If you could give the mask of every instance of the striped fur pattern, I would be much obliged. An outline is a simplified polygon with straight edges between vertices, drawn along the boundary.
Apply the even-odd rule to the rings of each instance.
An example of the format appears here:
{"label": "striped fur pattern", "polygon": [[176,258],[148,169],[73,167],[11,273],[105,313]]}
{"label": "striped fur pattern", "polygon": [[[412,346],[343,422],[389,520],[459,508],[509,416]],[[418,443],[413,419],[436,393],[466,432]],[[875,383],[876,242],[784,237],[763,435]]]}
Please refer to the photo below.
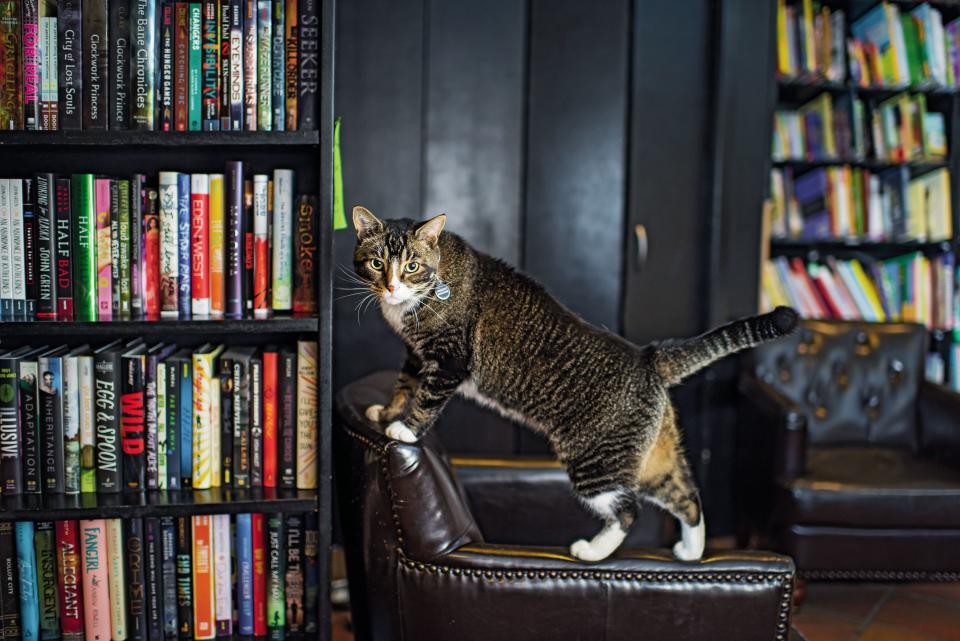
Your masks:
{"label": "striped fur pattern", "polygon": [[[390,400],[367,409],[368,418],[385,423],[388,436],[412,443],[430,429],[448,400],[458,392],[546,436],[568,473],[579,499],[606,523],[595,539],[573,543],[571,553],[584,560],[600,560],[615,550],[636,518],[642,501],[670,511],[682,524],[683,538],[674,549],[679,558],[699,558],[703,550],[703,523],[698,494],[682,448],[676,414],[667,394],[669,387],[724,356],[791,332],[798,318],[793,309],[781,308],[765,315],[738,320],[696,338],[639,347],[576,316],[545,291],[541,285],[502,262],[477,251],[455,234],[443,231],[443,215],[421,224],[410,220],[380,220],[361,206],[353,210],[358,239],[354,257],[356,278],[378,299],[385,318],[406,344],[409,353]],[[437,296],[439,280],[449,285],[451,296],[443,301]]]}

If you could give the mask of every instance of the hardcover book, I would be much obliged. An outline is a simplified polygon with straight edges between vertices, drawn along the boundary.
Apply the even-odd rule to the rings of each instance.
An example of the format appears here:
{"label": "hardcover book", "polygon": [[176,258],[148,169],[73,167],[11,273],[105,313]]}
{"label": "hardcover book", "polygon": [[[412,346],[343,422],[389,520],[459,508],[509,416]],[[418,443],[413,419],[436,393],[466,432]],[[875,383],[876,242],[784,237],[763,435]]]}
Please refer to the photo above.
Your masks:
{"label": "hardcover book", "polygon": [[277,399],[278,399],[279,481],[280,487],[289,488],[296,488],[296,463],[297,459],[296,444],[297,419],[296,408],[297,384],[297,370],[296,351],[287,347],[282,347],[279,353]]}
{"label": "hardcover book", "polygon": [[298,198],[296,210],[296,227],[294,233],[294,270],[293,313],[298,314],[313,314],[317,312],[318,213],[316,197],[304,195]]}
{"label": "hardcover book", "polygon": [[113,268],[110,193],[110,180],[97,178],[94,182],[95,195],[94,200],[96,228],[96,248],[94,253],[96,262],[97,321],[112,321],[113,303],[113,283],[112,274]]}
{"label": "hardcover book", "polygon": [[25,267],[23,251],[24,243],[22,217],[23,193],[23,181],[19,179],[11,179],[7,181],[9,190],[10,220],[10,229],[11,241],[9,247],[11,254],[11,267],[13,306],[13,317],[20,320],[26,319],[26,302],[25,281],[23,277]]}
{"label": "hardcover book", "polygon": [[312,341],[297,341],[297,434],[296,438],[297,458],[297,488],[302,489],[316,489],[318,476],[317,463],[317,405],[316,401],[317,383],[317,343]]}
{"label": "hardcover book", "polygon": [[220,129],[220,101],[219,94],[220,72],[220,40],[218,0],[202,0],[202,16],[201,71],[202,127],[204,131],[215,131]]}
{"label": "hardcover book", "polygon": [[286,68],[285,63],[286,52],[285,47],[285,2],[281,0],[274,0],[272,4],[272,30],[271,61],[272,125],[274,131],[285,131],[285,114],[286,108],[285,97],[286,79],[285,72]]}
{"label": "hardcover book", "polygon": [[95,403],[94,399],[95,389],[95,373],[94,358],[92,354],[84,354],[77,357],[79,384],[80,474],[80,492],[85,493],[96,493],[97,480],[96,467],[96,444]]}
{"label": "hardcover book", "polygon": [[272,0],[257,0],[257,74],[256,78],[257,96],[257,122],[259,131],[272,131],[272,5]]}
{"label": "hardcover book", "polygon": [[254,580],[253,561],[253,542],[252,515],[248,513],[241,513],[236,516],[236,525],[237,589],[238,613],[238,630],[241,635],[250,636],[254,635],[254,605],[253,584]]}
{"label": "hardcover book", "polygon": [[54,175],[49,173],[39,173],[35,175],[36,195],[36,227],[37,231],[36,254],[36,272],[37,292],[36,315],[37,320],[52,320],[56,318],[56,294],[54,280],[55,271],[54,267],[55,245],[54,217],[55,211],[53,202],[54,190]]}
{"label": "hardcover book", "polygon": [[[160,281],[159,285],[160,313],[163,318],[177,318],[179,314],[179,234],[179,175],[175,172],[159,172],[159,212],[158,221],[159,261]],[[148,248],[150,239],[148,235]]]}
{"label": "hardcover book", "polygon": [[223,318],[225,303],[225,288],[224,278],[225,272],[224,217],[224,174],[209,174],[209,218],[208,222],[209,232],[209,275],[210,315],[216,318]]}
{"label": "hardcover book", "polygon": [[232,19],[230,0],[220,0],[219,9],[218,37],[219,41],[218,104],[219,126],[221,130],[227,131],[231,129],[230,114],[231,52],[230,32]]}
{"label": "hardcover book", "polygon": [[81,419],[80,364],[80,358],[88,352],[89,347],[85,345],[72,350],[62,358],[62,391],[64,454],[64,494],[79,494],[81,487],[81,458],[80,423]]}
{"label": "hardcover book", "polygon": [[[54,201],[55,207],[55,283],[56,320],[73,321],[76,315],[74,305],[74,288],[73,245],[72,184],[71,179],[56,178],[55,183]],[[90,274],[83,273],[85,280],[92,273],[92,268]],[[89,285],[85,282],[85,287]]]}
{"label": "hardcover book", "polygon": [[10,181],[6,179],[0,179],[0,318],[13,319],[13,287],[12,242],[12,230],[13,224],[12,209],[10,203]]}
{"label": "hardcover book", "polygon": [[110,270],[111,312],[113,318],[120,320],[121,284],[121,268],[120,264],[121,256],[120,220],[119,215],[119,199],[118,180],[109,179],[108,184],[110,219]]}
{"label": "hardcover book", "polygon": [[277,487],[277,447],[278,425],[278,400],[277,396],[278,376],[278,354],[275,347],[268,347],[264,349],[262,360],[262,421],[263,425],[262,468],[262,483],[264,487]]}
{"label": "hardcover book", "polygon": [[244,39],[244,28],[243,21],[245,0],[223,0],[225,4],[229,3],[230,13],[230,77],[229,86],[230,120],[230,129],[238,131],[244,128],[245,91],[244,82],[246,65]]}
{"label": "hardcover book", "polygon": [[231,574],[232,542],[230,516],[226,514],[212,515],[213,532],[215,603],[216,637],[229,637],[232,633],[233,603],[232,597],[233,585]]}
{"label": "hardcover book", "polygon": [[82,611],[84,618],[84,638],[93,641],[106,641],[111,639],[111,607],[108,582],[108,546],[105,519],[81,520],[79,524],[83,583],[82,594]]}
{"label": "hardcover book", "polygon": [[287,514],[286,519],[286,539],[284,547],[286,556],[284,582],[284,591],[286,606],[286,615],[285,620],[288,631],[293,634],[304,632],[304,596],[303,557],[304,534],[303,529],[303,516],[296,514]]}
{"label": "hardcover book", "polygon": [[299,53],[298,60],[299,72],[298,76],[299,105],[298,103],[299,130],[315,130],[317,126],[317,96],[320,80],[320,20],[317,0],[300,0],[299,5],[300,16],[298,26]]}
{"label": "hardcover book", "polygon": [[145,237],[144,239],[147,190],[146,184],[147,178],[145,174],[133,174],[129,183],[129,219],[130,255],[129,261],[130,297],[130,315],[134,318],[139,318],[144,314],[143,291],[143,286],[145,278],[143,264]]}
{"label": "hardcover book", "polygon": [[230,350],[227,350],[220,355],[218,366],[218,380],[214,382],[220,386],[220,416],[221,482],[222,487],[233,487],[233,462],[234,406],[233,369],[234,365]]}
{"label": "hardcover book", "polygon": [[95,413],[97,476],[97,491],[101,493],[119,493],[122,487],[122,472],[120,442],[120,407],[118,403],[120,398],[122,381],[122,354],[126,347],[118,340],[96,350],[94,355],[95,387]]}
{"label": "hardcover book", "polygon": [[[143,251],[143,280],[142,292],[144,313],[148,319],[155,320],[161,318],[161,294],[162,290],[161,267],[162,252],[159,209],[159,193],[153,189],[146,190],[142,237]],[[169,263],[173,258],[168,251],[165,262]],[[168,273],[167,285],[174,281]],[[175,310],[175,300],[172,305]]]}
{"label": "hardcover book", "polygon": [[189,350],[183,348],[169,357],[166,362],[166,411],[167,433],[166,441],[167,457],[167,489],[180,489],[182,479],[181,466],[182,458],[180,453],[181,445],[180,428],[181,406],[181,372],[184,360],[191,358]]}
{"label": "hardcover book", "polygon": [[189,127],[189,86],[190,32],[189,3],[177,0],[174,5],[174,35],[173,76],[174,98],[173,104],[174,116],[174,126],[176,131],[187,131]]}
{"label": "hardcover book", "polygon": [[188,31],[189,35],[188,46],[188,54],[189,58],[187,86],[188,100],[188,130],[193,131],[202,130],[202,4],[198,2],[189,2],[188,7]]}
{"label": "hardcover book", "polygon": [[[18,0],[0,0],[0,130],[23,130],[23,102],[21,82],[21,38],[20,9]],[[16,628],[19,632],[19,623]]]}
{"label": "hardcover book", "polygon": [[132,0],[131,5],[132,16],[131,45],[132,69],[131,74],[132,94],[131,127],[138,130],[155,130],[155,101],[157,70],[157,13],[155,0]]}
{"label": "hardcover book", "polygon": [[113,641],[125,641],[127,637],[127,605],[126,601],[127,585],[124,557],[125,546],[122,521],[118,519],[106,519],[105,526],[108,553],[106,558],[109,602],[110,606],[110,628]]}
{"label": "hardcover book", "polygon": [[243,103],[244,107],[243,116],[243,128],[248,131],[257,131],[258,127],[258,53],[258,0],[240,0],[243,4]]}
{"label": "hardcover book", "polygon": [[284,515],[280,514],[270,514],[267,519],[267,622],[269,638],[275,641],[282,641],[284,637],[286,607],[284,579],[286,570],[285,565],[286,559],[284,545],[286,540]]}
{"label": "hardcover book", "polygon": [[144,373],[146,345],[140,343],[122,354],[120,428],[123,469],[122,475],[123,487],[127,490],[142,490],[146,488],[146,438]]}
{"label": "hardcover book", "polygon": [[21,413],[18,407],[19,396],[18,391],[18,360],[24,351],[22,349],[0,355],[0,493],[5,496],[21,494],[23,487],[22,468],[20,462],[21,440]]}
{"label": "hardcover book", "polygon": [[38,0],[22,0],[21,9],[21,54],[22,70],[21,77],[23,98],[24,130],[39,130],[40,114],[40,90],[42,57],[40,46],[40,29]]}
{"label": "hardcover book", "polygon": [[19,584],[19,606],[21,617],[21,641],[38,641],[40,633],[38,583],[34,543],[34,525],[32,521],[18,521],[15,525],[15,537]]}
{"label": "hardcover book", "polygon": [[144,574],[147,632],[146,639],[162,641],[164,637],[163,616],[163,593],[162,572],[163,556],[162,552],[160,519],[154,517],[143,518],[144,530]]}
{"label": "hardcover book", "polygon": [[54,523],[50,521],[38,521],[35,528],[34,539],[34,547],[36,558],[40,637],[44,641],[52,641],[60,639],[60,622],[58,598],[57,551]]}
{"label": "hardcover book", "polygon": [[263,416],[263,362],[261,356],[255,356],[251,359],[249,368],[250,384],[250,437],[249,441],[250,483],[252,487],[263,487]]}
{"label": "hardcover book", "polygon": [[[165,378],[160,376],[165,374],[165,366],[161,368],[161,361],[165,359],[175,350],[177,346],[160,343],[151,347],[146,354],[144,378],[145,422],[146,441],[145,445],[146,485],[147,489],[166,489],[166,420]],[[164,391],[162,407],[159,402],[161,387]],[[162,471],[160,463],[161,455],[163,460]],[[163,446],[161,450],[161,435]]]}
{"label": "hardcover book", "polygon": [[268,318],[270,306],[268,297],[269,279],[269,263],[270,259],[268,249],[269,212],[268,177],[262,174],[256,174],[254,178],[253,186],[254,206],[253,232],[254,238],[254,278],[253,301],[254,317],[259,318]]}
{"label": "hardcover book", "polygon": [[107,130],[109,121],[107,100],[109,67],[108,46],[104,46],[108,41],[108,15],[107,0],[82,0],[82,30],[83,38],[80,50],[84,58],[83,71],[83,128],[89,130]]}
{"label": "hardcover book", "polygon": [[272,277],[271,297],[273,310],[289,312],[292,308],[293,248],[293,235],[294,171],[287,169],[275,169],[273,176],[273,201],[272,242],[273,246],[271,271]]}
{"label": "hardcover book", "polygon": [[176,524],[175,517],[165,516],[160,518],[161,555],[162,559],[161,567],[163,634],[165,639],[177,639],[179,630],[178,615],[179,606],[178,593]]}
{"label": "hardcover book", "polygon": [[225,315],[229,318],[242,318],[244,311],[243,283],[244,273],[243,197],[243,166],[241,161],[228,161],[225,184]]}
{"label": "hardcover book", "polygon": [[42,429],[41,451],[42,455],[41,473],[44,493],[61,494],[64,490],[64,438],[62,386],[62,356],[68,351],[65,345],[39,355],[38,363],[40,374],[39,386],[40,414]]}
{"label": "hardcover book", "polygon": [[176,570],[177,602],[178,610],[177,615],[179,636],[182,641],[192,641],[194,637],[193,614],[193,590],[192,561],[193,548],[192,543],[192,522],[191,517],[176,517]]}
{"label": "hardcover book", "polygon": [[193,553],[192,557],[193,593],[194,638],[200,640],[216,638],[215,604],[215,591],[213,561],[213,534],[212,517],[208,515],[197,515],[192,517],[192,529]]}
{"label": "hardcover book", "polygon": [[51,131],[60,129],[59,102],[58,89],[60,85],[58,59],[58,9],[56,0],[41,0],[39,7],[40,38],[42,59],[41,65],[40,108],[40,129]]}
{"label": "hardcover book", "polygon": [[[73,220],[73,282],[76,311],[76,319],[82,321],[93,321],[97,319],[97,297],[98,293],[97,278],[98,231],[96,214],[94,178],[92,174],[74,174],[72,178],[71,191],[71,200]],[[61,293],[58,288],[58,301]],[[59,199],[58,201],[58,219],[59,217]]]}
{"label": "hardcover book", "polygon": [[215,346],[206,344],[193,353],[193,409],[192,420],[193,424],[192,437],[192,487],[196,489],[208,489],[214,485],[213,444],[215,426],[220,424],[213,421],[214,390],[219,391],[218,379],[215,378],[217,359],[224,346]]}
{"label": "hardcover book", "polygon": [[284,75],[285,87],[285,128],[292,131],[298,128],[298,78],[299,64],[298,60],[299,44],[298,17],[298,0],[285,0],[285,57],[284,61],[285,71]]}
{"label": "hardcover book", "polygon": [[109,106],[108,126],[112,130],[129,130],[130,118],[130,101],[129,94],[130,72],[130,54],[129,39],[131,34],[130,5],[126,2],[115,2],[108,2],[109,22],[107,32],[109,36],[109,65],[107,102]]}
{"label": "hardcover book", "polygon": [[[121,179],[112,181],[117,197],[117,216],[119,224],[119,310],[120,318],[126,320],[131,318],[131,307],[132,283],[131,272],[133,265],[130,201],[130,181]],[[113,307],[117,307],[116,301]]]}
{"label": "hardcover book", "polygon": [[319,628],[318,594],[319,590],[319,576],[318,553],[319,541],[318,516],[316,512],[308,512],[305,516],[304,549],[303,555],[304,573],[304,631],[308,634],[316,634]]}
{"label": "hardcover book", "polygon": [[248,315],[253,313],[255,268],[254,251],[254,189],[252,180],[244,180],[242,212],[243,248],[243,297],[245,314]]}
{"label": "hardcover book", "polygon": [[56,555],[59,596],[59,628],[63,634],[63,641],[83,641],[85,616],[81,588],[82,572],[78,521],[63,520],[55,522]]}
{"label": "hardcover book", "polygon": [[209,203],[210,199],[209,178],[207,174],[192,174],[191,179],[191,215],[190,228],[191,232],[190,245],[191,289],[192,315],[207,316],[210,311],[209,255],[210,251],[209,234]]}
{"label": "hardcover book", "polygon": [[149,597],[147,589],[145,539],[144,530],[144,520],[140,518],[128,518],[123,521],[124,527],[124,548],[126,583],[124,590],[126,597],[127,621],[127,640],[132,641],[147,641],[148,637],[147,602]]}
{"label": "hardcover book", "polygon": [[22,468],[22,492],[28,494],[40,494],[42,490],[41,461],[42,426],[40,416],[38,379],[39,380],[38,354],[46,351],[46,347],[24,354],[18,363],[19,379],[20,429]]}
{"label": "hardcover book", "polygon": [[177,238],[178,244],[177,248],[178,258],[178,311],[181,318],[190,318],[191,314],[192,271],[191,260],[191,175],[180,172],[177,176],[178,185],[177,190],[178,201],[177,208],[178,231]]}
{"label": "hardcover book", "polygon": [[35,203],[36,199],[35,182],[31,179],[23,179],[22,184],[22,218],[24,283],[26,303],[26,309],[25,320],[32,320],[36,319],[36,304],[38,284],[36,259],[37,253],[37,227]]}
{"label": "hardcover book", "polygon": [[160,66],[158,99],[159,105],[159,128],[163,131],[170,131],[174,129],[174,82],[175,64],[174,60],[175,40],[175,6],[173,0],[162,0],[162,6],[160,40]]}
{"label": "hardcover book", "polygon": [[0,629],[4,638],[19,639],[21,635],[21,620],[20,615],[18,563],[15,538],[15,526],[13,522],[0,522]]}
{"label": "hardcover book", "polygon": [[156,401],[157,461],[157,488],[161,490],[168,490],[168,464],[167,429],[167,366],[164,359],[158,359],[156,366]]}
{"label": "hardcover book", "polygon": [[60,128],[66,130],[80,130],[83,126],[82,106],[83,86],[83,65],[82,42],[84,42],[81,15],[81,0],[59,0],[58,31],[58,94],[60,109]]}
{"label": "hardcover book", "polygon": [[250,483],[250,417],[252,396],[250,375],[251,365],[256,353],[256,347],[232,347],[224,352],[222,360],[232,362],[232,396],[231,403],[233,432],[232,477],[234,487],[248,487]]}
{"label": "hardcover book", "polygon": [[268,632],[267,619],[267,548],[265,515],[260,513],[254,513],[251,518],[252,526],[252,557],[253,579],[252,583],[254,635],[259,637],[266,636]]}

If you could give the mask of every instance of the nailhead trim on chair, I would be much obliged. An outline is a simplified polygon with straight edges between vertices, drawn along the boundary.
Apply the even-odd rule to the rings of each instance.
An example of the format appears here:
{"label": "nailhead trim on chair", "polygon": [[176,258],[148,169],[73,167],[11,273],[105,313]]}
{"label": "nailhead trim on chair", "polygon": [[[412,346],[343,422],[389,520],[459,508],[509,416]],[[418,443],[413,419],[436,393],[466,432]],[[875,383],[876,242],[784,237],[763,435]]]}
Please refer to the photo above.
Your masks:
{"label": "nailhead trim on chair", "polygon": [[948,582],[960,581],[960,572],[895,571],[891,570],[798,570],[797,575],[801,578],[809,580],[868,580],[891,581],[915,581]]}
{"label": "nailhead trim on chair", "polygon": [[396,507],[396,496],[393,490],[387,459],[388,452],[397,445],[394,440],[383,446],[343,425],[344,429],[351,437],[381,454],[379,460],[390,498],[391,514],[395,525],[398,544],[396,551],[399,564],[408,569],[419,572],[478,578],[498,582],[525,579],[574,579],[607,580],[612,579],[659,583],[677,581],[685,581],[699,583],[773,583],[783,587],[779,608],[776,641],[786,641],[789,633],[787,624],[793,592],[794,575],[786,574],[753,572],[739,573],[705,572],[692,573],[680,572],[642,572],[598,570],[537,570],[497,571],[455,567],[415,561],[406,556],[403,549],[403,535]]}

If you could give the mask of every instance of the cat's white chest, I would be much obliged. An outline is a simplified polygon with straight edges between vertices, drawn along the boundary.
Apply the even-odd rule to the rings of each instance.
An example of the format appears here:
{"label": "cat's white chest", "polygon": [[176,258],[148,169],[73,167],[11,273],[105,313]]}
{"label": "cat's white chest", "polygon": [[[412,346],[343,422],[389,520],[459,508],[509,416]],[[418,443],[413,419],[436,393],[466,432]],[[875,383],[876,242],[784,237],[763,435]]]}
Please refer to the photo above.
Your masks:
{"label": "cat's white chest", "polygon": [[399,335],[403,335],[403,329],[404,317],[408,309],[408,305],[393,305],[381,302],[380,306],[383,317],[392,330]]}

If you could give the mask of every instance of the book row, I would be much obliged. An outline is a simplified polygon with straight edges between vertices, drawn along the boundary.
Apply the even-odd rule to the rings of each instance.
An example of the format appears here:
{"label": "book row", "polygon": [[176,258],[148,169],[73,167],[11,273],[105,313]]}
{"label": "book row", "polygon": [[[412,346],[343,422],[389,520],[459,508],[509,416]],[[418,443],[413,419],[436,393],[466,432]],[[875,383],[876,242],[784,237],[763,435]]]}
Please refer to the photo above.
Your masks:
{"label": "book row", "polygon": [[939,86],[956,87],[960,82],[960,18],[944,23],[941,12],[926,2],[909,9],[887,1],[878,3],[869,11],[850,25],[850,38],[846,33],[846,15],[844,11],[818,6],[811,0],[792,2],[777,0],[777,67],[779,75],[787,77],[818,77],[835,82],[844,82],[849,59],[849,77],[857,87]]}
{"label": "book row", "polygon": [[942,168],[911,178],[909,169],[905,165],[877,172],[843,165],[815,169],[796,176],[790,167],[772,169],[770,189],[772,203],[771,220],[771,235],[776,238],[801,238],[805,240],[855,239],[938,242],[953,237],[950,172]]}
{"label": "book row", "polygon": [[317,0],[0,0],[0,65],[4,79],[0,86],[0,130],[101,130],[214,131],[221,130],[284,131],[316,129],[320,25]]}
{"label": "book row", "polygon": [[932,329],[953,330],[958,318],[956,309],[958,302],[955,296],[956,263],[952,252],[930,257],[917,252],[884,260],[857,259],[843,260],[830,256],[821,261],[805,262],[799,258],[776,257],[762,265],[762,305],[767,310],[779,305],[791,305],[805,317],[887,322],[900,321],[921,323]]}
{"label": "book row", "polygon": [[316,634],[319,628],[318,595],[318,538],[316,514],[248,514],[191,516],[0,523],[0,629],[5,639],[83,641],[188,641],[238,635],[284,639],[287,633]]}
{"label": "book row", "polygon": [[290,346],[258,348],[206,344],[193,350],[166,343],[149,345],[138,339],[125,343],[117,340],[100,347],[23,347],[0,355],[0,490],[4,495],[37,494],[117,493],[123,491],[201,489],[216,487],[271,487],[317,489],[317,342],[300,341]]}
{"label": "book row", "polygon": [[316,197],[308,195],[295,196],[295,173],[287,168],[245,179],[242,161],[230,161],[224,174],[161,172],[155,182],[142,173],[119,179],[79,173],[66,178],[45,172],[26,179],[0,179],[0,320],[106,321],[135,318],[266,318],[274,312],[312,314],[317,311],[318,217]]}
{"label": "book row", "polygon": [[942,113],[927,111],[926,95],[901,93],[882,101],[861,99],[848,93],[835,97],[827,91],[795,110],[787,109],[775,111],[772,155],[775,160],[803,160],[808,161],[841,160],[873,160],[896,163],[925,160],[936,161],[944,159],[947,154],[945,121]]}

